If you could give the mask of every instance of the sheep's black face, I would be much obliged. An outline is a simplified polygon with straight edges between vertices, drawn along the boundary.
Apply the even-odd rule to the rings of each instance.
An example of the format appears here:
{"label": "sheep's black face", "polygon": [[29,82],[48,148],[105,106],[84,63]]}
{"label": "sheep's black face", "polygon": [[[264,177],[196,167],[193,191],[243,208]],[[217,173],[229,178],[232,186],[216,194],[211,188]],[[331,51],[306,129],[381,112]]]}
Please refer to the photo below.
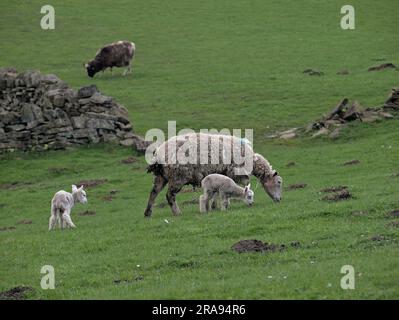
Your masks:
{"label": "sheep's black face", "polygon": [[96,71],[94,67],[95,66],[89,65],[88,64],[86,68],[88,76],[92,78],[95,75]]}

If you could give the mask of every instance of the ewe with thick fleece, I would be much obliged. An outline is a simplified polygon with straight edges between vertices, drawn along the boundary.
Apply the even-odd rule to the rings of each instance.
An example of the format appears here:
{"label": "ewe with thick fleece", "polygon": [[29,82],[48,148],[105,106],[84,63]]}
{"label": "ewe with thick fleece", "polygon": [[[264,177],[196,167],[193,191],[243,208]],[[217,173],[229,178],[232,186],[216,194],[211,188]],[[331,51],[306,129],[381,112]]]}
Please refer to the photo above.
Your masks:
{"label": "ewe with thick fleece", "polygon": [[57,222],[57,220],[61,228],[68,227],[72,228],[76,227],[72,221],[70,215],[72,209],[76,202],[79,202],[85,204],[87,203],[87,198],[86,193],[83,189],[83,185],[79,188],[72,184],[72,193],[67,192],[62,190],[57,192],[54,196],[51,202],[51,215],[49,221],[49,230],[54,229]]}
{"label": "ewe with thick fleece", "polygon": [[217,195],[219,195],[221,200],[221,209],[226,210],[230,203],[230,198],[239,198],[245,200],[243,201],[249,205],[252,205],[254,201],[254,192],[250,188],[250,184],[249,184],[243,188],[239,186],[230,178],[226,176],[219,174],[210,174],[203,179],[201,183],[202,188],[204,193],[200,197],[199,202],[200,208],[200,212],[208,212],[216,199]]}
{"label": "ewe with thick fleece", "polygon": [[[189,184],[195,186],[199,186],[203,178],[210,174],[218,173],[230,177],[236,182],[244,184],[248,183],[250,175],[254,175],[258,179],[265,191],[274,201],[279,202],[282,197],[282,179],[265,158],[261,155],[253,152],[252,146],[243,139],[233,136],[217,134],[195,133],[189,133],[171,138],[163,143],[155,150],[154,155],[148,167],[148,172],[152,172],[154,175],[153,187],[150,194],[144,215],[149,218],[152,214],[152,210],[156,197],[168,183],[168,190],[166,194],[167,201],[175,215],[181,212],[176,202],[176,194],[179,193],[183,186]],[[248,159],[252,159],[253,165],[252,171],[243,172],[239,176],[235,170],[243,165],[235,161],[225,162],[225,158],[229,158],[229,155],[244,154]],[[184,161],[180,161],[178,154],[185,154],[187,150],[194,150],[189,156],[193,155],[193,163]],[[203,154],[201,151],[201,145],[205,146],[205,150],[210,152]],[[211,161],[212,155],[218,158],[216,162]],[[233,155],[230,159],[234,159]]]}

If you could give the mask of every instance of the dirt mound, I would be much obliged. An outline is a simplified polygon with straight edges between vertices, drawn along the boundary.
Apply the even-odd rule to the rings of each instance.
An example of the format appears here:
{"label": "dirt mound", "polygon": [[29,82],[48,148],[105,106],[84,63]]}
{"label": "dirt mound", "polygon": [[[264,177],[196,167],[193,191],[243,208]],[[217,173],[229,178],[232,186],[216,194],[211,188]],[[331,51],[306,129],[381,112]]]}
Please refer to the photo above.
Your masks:
{"label": "dirt mound", "polygon": [[326,193],[337,192],[342,191],[348,188],[347,186],[343,186],[339,185],[341,186],[336,186],[325,188],[320,190],[320,192]]}
{"label": "dirt mound", "polygon": [[360,160],[355,159],[353,160],[348,161],[344,163],[343,162],[343,166],[355,165],[360,164]]}
{"label": "dirt mound", "polygon": [[240,253],[247,252],[272,252],[281,251],[286,249],[286,246],[284,244],[278,245],[280,244],[268,244],[267,242],[263,243],[263,242],[259,240],[254,239],[252,240],[242,240],[234,244],[231,248],[235,251]]}
{"label": "dirt mound", "polygon": [[34,292],[34,289],[30,287],[18,286],[6,291],[0,292],[0,300],[20,300],[25,299],[25,295],[30,292]]}
{"label": "dirt mound", "polygon": [[12,190],[17,188],[23,186],[31,185],[33,183],[28,182],[24,182],[16,181],[16,182],[7,183],[3,184],[0,184],[0,189],[4,189],[5,190],[7,189]]}
{"label": "dirt mound", "polygon": [[50,174],[58,175],[65,174],[69,172],[69,169],[64,167],[51,167],[47,169]]}
{"label": "dirt mound", "polygon": [[337,201],[346,200],[352,198],[352,194],[346,189],[340,191],[323,197],[322,200],[327,201]]}
{"label": "dirt mound", "polygon": [[337,75],[348,75],[350,72],[348,70],[344,69],[344,70],[339,71],[338,70]]}
{"label": "dirt mound", "polygon": [[95,187],[99,185],[103,184],[109,180],[106,179],[96,179],[92,180],[83,180],[77,183],[76,185],[79,187],[83,185],[85,189],[86,188],[90,188]]}
{"label": "dirt mound", "polygon": [[390,216],[397,217],[399,217],[399,208],[398,210],[394,210],[390,212]]}
{"label": "dirt mound", "polygon": [[389,225],[386,226],[391,227],[399,227],[399,220],[395,220],[397,221],[393,221],[387,224]]}
{"label": "dirt mound", "polygon": [[386,69],[397,69],[397,68],[394,64],[390,63],[382,63],[382,64],[368,68],[368,71],[380,71]]}
{"label": "dirt mound", "polygon": [[111,195],[106,195],[102,197],[102,200],[105,201],[111,201],[115,198]]}
{"label": "dirt mound", "polygon": [[19,221],[15,224],[32,224],[32,221],[27,219],[24,219]]}
{"label": "dirt mound", "polygon": [[[349,98],[344,98],[327,114],[307,125],[301,127],[297,127],[282,131],[275,132],[271,134],[267,134],[265,138],[274,139],[281,139],[283,140],[295,138],[299,136],[310,136],[314,138],[323,136],[327,136],[332,139],[338,139],[343,129],[350,123],[356,121],[368,123],[371,123],[379,121],[399,118],[399,88],[393,88],[391,94],[382,106],[370,107],[364,108],[356,101],[349,103]],[[312,69],[308,69],[303,72],[310,74],[312,73]]]}
{"label": "dirt mound", "polygon": [[288,191],[294,190],[297,189],[302,189],[306,187],[308,185],[305,183],[296,183],[298,184],[293,184],[288,186],[286,189]]}
{"label": "dirt mound", "polygon": [[125,159],[122,159],[121,162],[123,164],[131,164],[137,162],[137,159],[134,157],[129,157]]}
{"label": "dirt mound", "polygon": [[15,230],[16,228],[12,226],[8,227],[0,227],[0,231],[2,231]]}
{"label": "dirt mound", "polygon": [[381,241],[385,240],[385,237],[381,235],[375,235],[371,237],[370,240],[375,241]]}
{"label": "dirt mound", "polygon": [[296,165],[296,163],[292,161],[292,162],[287,163],[286,167],[292,167]]}
{"label": "dirt mound", "polygon": [[124,284],[128,284],[133,283],[135,282],[144,280],[144,277],[139,275],[140,276],[137,276],[133,279],[117,279],[113,281],[115,285]]}
{"label": "dirt mound", "polygon": [[79,216],[89,216],[96,215],[96,212],[95,211],[91,211],[88,210],[78,213]]}
{"label": "dirt mound", "polygon": [[320,71],[313,69],[307,69],[302,72],[305,74],[307,74],[311,76],[320,76],[324,75],[324,73]]}

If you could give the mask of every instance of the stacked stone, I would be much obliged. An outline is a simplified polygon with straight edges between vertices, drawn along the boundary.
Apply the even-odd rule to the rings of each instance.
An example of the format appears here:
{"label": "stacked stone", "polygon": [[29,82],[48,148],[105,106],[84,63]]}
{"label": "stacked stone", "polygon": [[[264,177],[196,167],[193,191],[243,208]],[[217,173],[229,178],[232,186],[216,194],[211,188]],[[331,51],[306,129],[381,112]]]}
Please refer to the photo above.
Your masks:
{"label": "stacked stone", "polygon": [[117,103],[110,97],[102,95],[97,89],[95,85],[81,88],[77,91],[69,88],[67,84],[54,75],[44,75],[36,71],[26,71],[19,74],[14,68],[1,68],[0,73],[0,152],[18,150],[31,150],[62,149],[69,146],[87,144],[93,144],[101,142],[118,142],[123,145],[130,146],[135,144],[139,137],[133,133],[133,129],[128,117],[127,109]]}
{"label": "stacked stone", "polygon": [[387,100],[383,106],[384,109],[390,110],[399,111],[399,87],[397,88],[393,88],[392,91]]}

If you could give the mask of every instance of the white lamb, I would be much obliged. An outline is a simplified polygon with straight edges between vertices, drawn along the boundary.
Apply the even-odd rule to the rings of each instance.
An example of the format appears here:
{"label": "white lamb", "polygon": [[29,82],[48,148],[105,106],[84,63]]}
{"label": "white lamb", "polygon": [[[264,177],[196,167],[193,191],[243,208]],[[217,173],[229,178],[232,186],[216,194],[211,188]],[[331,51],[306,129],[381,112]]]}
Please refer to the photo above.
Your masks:
{"label": "white lamb", "polygon": [[83,189],[83,185],[79,188],[72,184],[72,193],[67,192],[62,190],[57,192],[54,196],[51,202],[51,215],[49,221],[49,230],[53,230],[58,222],[62,230],[66,227],[72,228],[76,227],[72,221],[70,215],[72,209],[75,203],[79,202],[85,204],[87,203],[87,198],[86,193]]}
{"label": "white lamb", "polygon": [[254,201],[254,192],[250,188],[250,184],[249,184],[243,188],[239,186],[230,178],[226,176],[219,174],[210,174],[201,181],[201,185],[203,189],[203,195],[201,195],[199,200],[200,212],[208,212],[216,199],[217,195],[219,195],[221,200],[221,210],[226,210],[230,203],[230,198],[239,198],[245,200],[243,201],[249,205],[252,205]]}

